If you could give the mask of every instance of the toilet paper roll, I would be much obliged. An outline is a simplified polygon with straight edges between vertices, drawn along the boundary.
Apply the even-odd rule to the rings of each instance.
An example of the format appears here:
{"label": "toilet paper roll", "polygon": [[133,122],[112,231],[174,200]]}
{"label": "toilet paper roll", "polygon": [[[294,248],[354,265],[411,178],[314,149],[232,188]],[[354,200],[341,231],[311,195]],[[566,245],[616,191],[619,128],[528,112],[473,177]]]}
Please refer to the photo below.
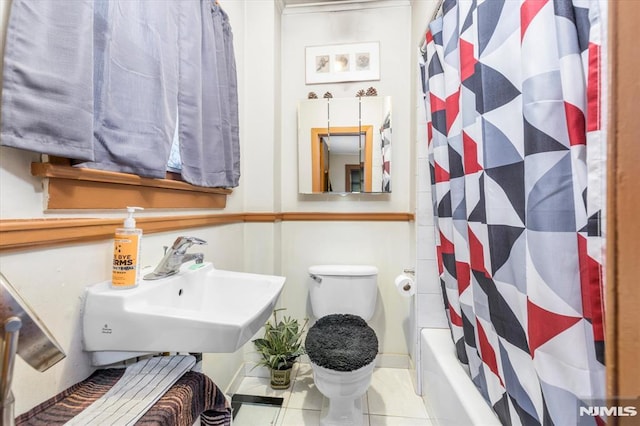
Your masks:
{"label": "toilet paper roll", "polygon": [[394,283],[398,291],[402,296],[407,297],[412,297],[415,293],[415,284],[412,278],[404,274],[396,276]]}

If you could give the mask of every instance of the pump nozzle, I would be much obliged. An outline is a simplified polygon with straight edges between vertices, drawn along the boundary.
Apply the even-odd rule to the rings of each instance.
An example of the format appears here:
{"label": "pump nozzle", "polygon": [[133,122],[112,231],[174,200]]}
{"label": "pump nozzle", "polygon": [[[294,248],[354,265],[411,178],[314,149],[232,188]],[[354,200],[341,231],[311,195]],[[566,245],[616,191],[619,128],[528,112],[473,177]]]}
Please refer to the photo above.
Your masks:
{"label": "pump nozzle", "polygon": [[131,207],[127,206],[127,209],[126,207],[128,213],[127,217],[124,221],[124,227],[130,229],[131,229],[135,228],[136,222],[134,216],[133,216],[136,210],[144,210],[144,208],[140,207],[134,207],[136,206]]}

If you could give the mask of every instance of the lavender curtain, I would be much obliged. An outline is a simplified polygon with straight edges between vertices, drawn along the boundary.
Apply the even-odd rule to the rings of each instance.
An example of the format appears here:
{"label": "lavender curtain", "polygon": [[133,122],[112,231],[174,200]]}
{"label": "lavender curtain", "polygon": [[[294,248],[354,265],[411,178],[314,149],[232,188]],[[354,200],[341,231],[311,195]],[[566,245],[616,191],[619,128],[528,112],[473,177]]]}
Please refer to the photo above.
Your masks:
{"label": "lavender curtain", "polygon": [[468,1],[444,0],[442,16],[430,23],[421,64],[428,125],[428,140],[439,271],[446,308],[459,359],[469,365],[473,381],[505,425],[599,425],[603,419],[580,415],[579,406],[603,405],[604,391],[603,279],[602,268],[605,149],[602,125],[600,94],[602,20],[597,0],[574,0]]}
{"label": "lavender curtain", "polygon": [[11,7],[6,43],[3,82],[1,144],[79,160],[78,166],[138,174],[145,177],[164,178],[172,141],[177,128],[183,178],[194,185],[217,187],[236,187],[239,179],[239,143],[236,71],[232,34],[227,15],[211,0],[190,1],[106,0],[64,0],[49,2],[14,0]]}

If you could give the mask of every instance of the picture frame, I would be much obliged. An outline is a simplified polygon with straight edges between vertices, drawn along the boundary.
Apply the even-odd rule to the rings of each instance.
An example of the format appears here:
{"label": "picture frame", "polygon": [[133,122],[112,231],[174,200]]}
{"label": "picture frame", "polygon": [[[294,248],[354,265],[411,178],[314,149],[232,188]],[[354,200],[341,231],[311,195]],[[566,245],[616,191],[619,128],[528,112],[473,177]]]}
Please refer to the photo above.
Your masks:
{"label": "picture frame", "polygon": [[306,63],[305,70],[306,84],[314,84],[357,81],[380,80],[379,42],[367,42],[365,43],[356,43],[306,47],[305,51]]}

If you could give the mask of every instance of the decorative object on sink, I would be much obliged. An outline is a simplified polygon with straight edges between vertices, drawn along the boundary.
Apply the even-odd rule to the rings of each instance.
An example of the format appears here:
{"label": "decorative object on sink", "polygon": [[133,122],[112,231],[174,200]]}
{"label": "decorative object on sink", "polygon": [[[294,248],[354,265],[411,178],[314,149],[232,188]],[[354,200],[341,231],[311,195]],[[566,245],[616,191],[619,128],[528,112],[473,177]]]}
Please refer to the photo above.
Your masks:
{"label": "decorative object on sink", "polygon": [[252,340],[262,358],[258,364],[268,367],[271,373],[271,380],[270,384],[273,389],[287,389],[290,385],[290,376],[291,370],[298,357],[305,354],[305,350],[301,339],[308,320],[306,318],[301,327],[297,320],[286,316],[278,321],[277,312],[286,308],[273,310],[273,325],[270,321],[265,324],[265,330],[264,337]]}
{"label": "decorative object on sink", "polygon": [[127,216],[123,223],[123,227],[116,229],[114,239],[114,245],[112,269],[112,288],[117,289],[127,289],[136,287],[139,283],[140,273],[140,266],[139,268],[142,233],[142,229],[136,227],[136,222],[134,216],[135,210],[143,210],[143,207],[127,207]]}

